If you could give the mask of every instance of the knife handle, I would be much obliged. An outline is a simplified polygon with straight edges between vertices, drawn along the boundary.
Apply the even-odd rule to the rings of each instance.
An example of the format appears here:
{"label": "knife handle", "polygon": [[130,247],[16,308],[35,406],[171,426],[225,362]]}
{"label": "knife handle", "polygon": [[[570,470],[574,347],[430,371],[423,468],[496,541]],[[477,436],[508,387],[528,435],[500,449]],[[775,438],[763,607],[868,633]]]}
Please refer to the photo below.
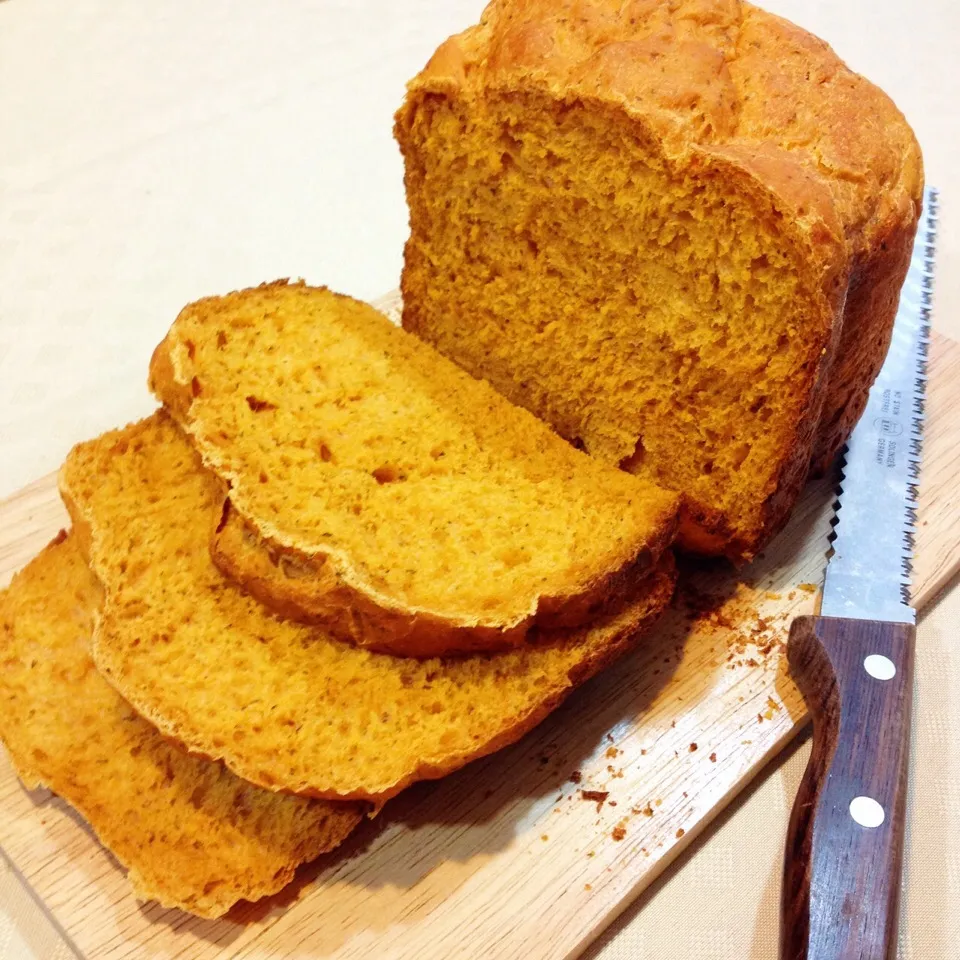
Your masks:
{"label": "knife handle", "polygon": [[792,812],[788,833],[782,893],[780,960],[893,960],[896,956],[914,662],[915,628],[909,624],[800,616],[792,622],[787,653],[791,672],[805,698],[813,719],[813,749]]}

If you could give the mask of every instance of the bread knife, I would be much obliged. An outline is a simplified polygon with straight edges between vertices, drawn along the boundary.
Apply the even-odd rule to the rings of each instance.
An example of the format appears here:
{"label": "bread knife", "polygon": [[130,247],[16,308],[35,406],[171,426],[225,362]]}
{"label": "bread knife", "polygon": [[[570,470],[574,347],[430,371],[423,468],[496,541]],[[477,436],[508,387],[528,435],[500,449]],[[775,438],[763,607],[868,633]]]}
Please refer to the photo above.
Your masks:
{"label": "bread knife", "polygon": [[819,616],[796,617],[791,626],[788,647],[789,668],[806,701],[813,720],[813,749],[790,818],[783,878],[780,947],[781,960],[892,960],[896,957],[899,901],[904,833],[915,636],[915,611],[910,605],[910,582],[919,475],[937,214],[937,193],[928,189],[889,349],[862,416],[847,442]]}

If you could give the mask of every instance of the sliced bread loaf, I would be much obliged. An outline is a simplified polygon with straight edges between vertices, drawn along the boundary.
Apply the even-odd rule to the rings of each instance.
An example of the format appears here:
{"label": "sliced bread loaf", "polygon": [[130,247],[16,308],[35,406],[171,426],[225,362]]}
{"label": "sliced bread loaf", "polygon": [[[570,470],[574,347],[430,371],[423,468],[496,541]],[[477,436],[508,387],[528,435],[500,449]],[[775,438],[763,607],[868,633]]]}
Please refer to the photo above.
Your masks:
{"label": "sliced bread loaf", "polygon": [[126,868],[137,896],[207,917],[220,916],[240,899],[255,900],[279,890],[291,879],[297,865],[337,846],[361,820],[364,805],[322,801],[277,794],[240,780],[219,763],[188,755],[136,714],[96,670],[88,650],[102,591],[85,563],[73,535],[61,535],[15,577],[10,587],[0,594],[0,737],[27,788],[45,785],[61,796],[88,820],[99,838]]}
{"label": "sliced bread loaf", "polygon": [[520,737],[556,706],[572,689],[637,642],[672,596],[674,570],[669,551],[629,598],[589,627],[539,632],[518,650],[453,659],[420,660],[375,653],[331,638],[324,630],[277,618],[220,573],[209,558],[209,536],[223,506],[220,481],[203,468],[193,446],[162,411],[144,421],[73,449],[60,475],[61,489],[93,568],[105,587],[105,601],[93,644],[94,661],[110,682],[150,721],[193,751],[224,761],[236,774],[265,787],[330,798],[385,799],[415,780],[439,777]]}
{"label": "sliced bread loaf", "polygon": [[[611,596],[650,570],[675,533],[677,496],[592,460],[563,441],[549,428],[362,303],[328,291],[283,281],[191,304],[183,310],[153,358],[150,384],[192,439],[205,462],[229,487],[230,508],[214,545],[214,559],[227,573],[286,616],[322,624],[340,637],[381,651],[422,656],[515,646],[533,625],[568,626],[588,622]],[[248,547],[258,544],[276,567],[267,578],[256,573]]]}
{"label": "sliced bread loaf", "polygon": [[901,113],[880,90],[848,69],[822,40],[741,0],[587,0],[493,0],[476,25],[446,41],[410,86],[395,127],[404,158],[411,227],[403,274],[403,325],[600,459],[684,494],[686,505],[679,543],[689,549],[747,560],[784,522],[813,461],[821,467],[846,440],[885,355],[919,214],[923,176],[919,146]]}

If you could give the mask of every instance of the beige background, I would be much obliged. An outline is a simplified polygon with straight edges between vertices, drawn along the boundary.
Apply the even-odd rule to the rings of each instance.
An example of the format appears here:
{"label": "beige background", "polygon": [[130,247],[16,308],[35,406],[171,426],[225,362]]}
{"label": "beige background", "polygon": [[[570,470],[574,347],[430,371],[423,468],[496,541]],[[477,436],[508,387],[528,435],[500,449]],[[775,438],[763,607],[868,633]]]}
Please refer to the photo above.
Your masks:
{"label": "beige background", "polygon": [[[483,3],[464,0],[287,0],[283,2],[154,0],[0,0],[0,497],[58,466],[70,445],[151,409],[143,382],[147,357],[181,305],[191,299],[279,276],[296,275],[369,299],[397,286],[406,227],[400,161],[389,130],[404,84],[445,36],[475,19]],[[594,958],[651,958],[655,960],[772,960],[776,955],[778,883],[786,818],[808,751],[806,744],[778,763],[590,952]],[[887,89],[913,123],[925,153],[928,181],[943,190],[935,327],[960,338],[960,237],[956,44],[960,36],[960,7],[949,1],[779,0],[765,5],[827,38],[850,64]],[[956,960],[960,955],[960,831],[951,823],[960,807],[960,590],[952,589],[920,624],[915,736],[901,955],[908,960]],[[59,958],[71,955],[31,898],[0,859],[0,959]]]}

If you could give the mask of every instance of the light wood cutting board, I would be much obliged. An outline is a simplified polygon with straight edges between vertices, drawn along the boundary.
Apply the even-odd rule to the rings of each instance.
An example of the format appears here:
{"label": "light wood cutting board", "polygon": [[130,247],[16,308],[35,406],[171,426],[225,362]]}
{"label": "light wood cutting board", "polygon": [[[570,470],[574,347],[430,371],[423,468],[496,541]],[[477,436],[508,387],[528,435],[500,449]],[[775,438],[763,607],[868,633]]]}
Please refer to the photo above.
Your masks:
{"label": "light wood cutting board", "polygon": [[[806,723],[805,709],[787,673],[781,645],[793,615],[814,611],[831,513],[832,483],[827,479],[810,485],[784,534],[740,577],[721,567],[688,572],[678,603],[644,648],[583,688],[561,709],[521,742],[438,783],[418,785],[388,805],[378,819],[362,827],[342,851],[303,870],[289,890],[260,904],[242,905],[221,921],[206,921],[134,901],[121,870],[67,805],[45,791],[25,792],[0,753],[0,846],[78,953],[90,958],[418,958],[558,958],[575,956],[640,893]],[[960,567],[960,363],[960,344],[934,337],[913,598],[922,609]],[[0,504],[0,585],[68,522],[49,476]]]}

